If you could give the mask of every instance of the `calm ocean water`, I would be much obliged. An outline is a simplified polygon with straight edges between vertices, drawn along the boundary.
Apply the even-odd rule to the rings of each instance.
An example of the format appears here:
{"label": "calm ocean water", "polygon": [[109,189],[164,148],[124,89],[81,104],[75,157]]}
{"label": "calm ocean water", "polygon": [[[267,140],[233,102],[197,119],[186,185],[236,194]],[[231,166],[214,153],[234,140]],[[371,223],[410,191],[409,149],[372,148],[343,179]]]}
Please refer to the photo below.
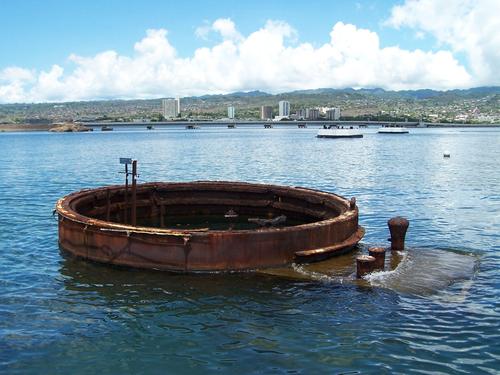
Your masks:
{"label": "calm ocean water", "polygon": [[[316,129],[254,129],[241,127],[236,129],[101,131],[80,134],[0,133],[0,372],[16,374],[143,373],[181,374],[232,373],[425,373],[500,373],[500,130],[462,129],[419,129],[406,136],[383,136],[368,128],[363,139],[341,140],[315,139]],[[394,271],[376,274],[361,282],[352,279],[354,253],[319,264],[261,273],[221,274],[189,276],[108,267],[68,257],[58,249],[56,220],[51,215],[57,198],[76,190],[122,182],[118,158],[124,156],[139,159],[140,181],[238,180],[309,187],[357,197],[361,223],[367,231],[359,252],[371,245],[387,245],[387,219],[400,214],[411,220],[407,241],[408,251]],[[443,158],[443,151],[450,151],[451,158]]]}

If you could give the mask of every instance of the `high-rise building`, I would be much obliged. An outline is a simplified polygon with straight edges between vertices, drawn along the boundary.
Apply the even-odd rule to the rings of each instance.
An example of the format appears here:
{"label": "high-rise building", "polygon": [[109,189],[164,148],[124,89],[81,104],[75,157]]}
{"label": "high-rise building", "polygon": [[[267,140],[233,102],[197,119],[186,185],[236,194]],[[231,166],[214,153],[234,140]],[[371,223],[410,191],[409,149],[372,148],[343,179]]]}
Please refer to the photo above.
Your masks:
{"label": "high-rise building", "polygon": [[175,118],[179,116],[180,112],[180,100],[181,99],[178,98],[174,99],[162,99],[162,113],[164,117],[164,118],[169,119]]}
{"label": "high-rise building", "polygon": [[228,118],[230,119],[234,119],[235,117],[235,107],[233,106],[229,106],[228,109]]}
{"label": "high-rise building", "polygon": [[340,109],[338,108],[330,108],[330,109],[326,111],[326,116],[327,120],[339,120],[340,118]]}
{"label": "high-rise building", "polygon": [[261,109],[261,120],[267,120],[272,119],[272,116],[273,110],[272,106],[262,106]]}
{"label": "high-rise building", "polygon": [[298,119],[302,119],[306,118],[306,110],[304,109],[297,109],[296,114],[296,118]]}
{"label": "high-rise building", "polygon": [[279,116],[282,117],[288,117],[290,114],[290,103],[287,101],[279,101]]}
{"label": "high-rise building", "polygon": [[177,112],[177,116],[180,116],[181,112],[180,103],[180,99],[178,96],[175,100],[176,102]]}
{"label": "high-rise building", "polygon": [[307,108],[305,111],[305,118],[309,120],[317,120],[319,117],[319,109],[313,108]]}

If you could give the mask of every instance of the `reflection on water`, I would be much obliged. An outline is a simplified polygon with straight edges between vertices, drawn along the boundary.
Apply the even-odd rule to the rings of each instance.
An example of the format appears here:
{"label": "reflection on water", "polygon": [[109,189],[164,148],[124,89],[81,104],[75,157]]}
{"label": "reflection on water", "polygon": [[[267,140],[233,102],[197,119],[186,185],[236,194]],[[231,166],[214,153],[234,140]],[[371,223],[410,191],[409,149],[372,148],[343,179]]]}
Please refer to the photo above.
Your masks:
{"label": "reflection on water", "polygon": [[[375,271],[360,279],[356,279],[356,256],[367,252],[368,246],[361,244],[354,251],[319,262],[304,264],[293,264],[286,267],[272,268],[243,272],[216,272],[196,274],[184,274],[134,269],[90,263],[67,254],[60,271],[63,276],[67,290],[88,290],[112,292],[116,287],[131,286],[130,279],[134,280],[134,288],[142,297],[152,291],[176,295],[188,285],[193,286],[197,290],[201,290],[203,295],[209,295],[221,292],[221,283],[231,285],[229,291],[240,293],[242,289],[233,289],[234,283],[272,276],[279,278],[310,282],[318,281],[328,283],[350,284],[385,288],[400,293],[427,296],[441,292],[451,285],[458,282],[471,281],[479,268],[479,256],[464,251],[449,249],[409,248],[404,251],[392,251],[388,247],[386,254],[384,270]],[[144,286],[148,290],[141,290]]]}

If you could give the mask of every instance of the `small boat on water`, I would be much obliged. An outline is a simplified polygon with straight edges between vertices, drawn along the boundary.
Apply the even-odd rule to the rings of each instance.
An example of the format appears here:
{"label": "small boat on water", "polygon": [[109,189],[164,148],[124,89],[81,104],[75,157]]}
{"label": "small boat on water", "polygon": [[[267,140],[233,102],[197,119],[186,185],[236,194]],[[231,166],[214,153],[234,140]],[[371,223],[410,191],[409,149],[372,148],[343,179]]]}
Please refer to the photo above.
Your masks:
{"label": "small boat on water", "polygon": [[347,127],[341,126],[334,126],[332,125],[328,127],[325,126],[317,132],[317,138],[362,138],[363,136],[362,132],[356,127],[351,126]]}
{"label": "small boat on water", "polygon": [[101,129],[101,131],[112,131],[113,129],[112,127],[108,126],[104,125],[106,126],[102,126]]}
{"label": "small boat on water", "polygon": [[385,125],[378,129],[378,133],[381,134],[408,134],[409,132],[409,130],[407,128],[394,125]]}
{"label": "small boat on water", "polygon": [[199,129],[200,127],[196,125],[186,125],[185,128],[188,129]]}
{"label": "small boat on water", "polygon": [[153,130],[154,128],[154,126],[152,125],[148,125],[146,128],[149,130]]}

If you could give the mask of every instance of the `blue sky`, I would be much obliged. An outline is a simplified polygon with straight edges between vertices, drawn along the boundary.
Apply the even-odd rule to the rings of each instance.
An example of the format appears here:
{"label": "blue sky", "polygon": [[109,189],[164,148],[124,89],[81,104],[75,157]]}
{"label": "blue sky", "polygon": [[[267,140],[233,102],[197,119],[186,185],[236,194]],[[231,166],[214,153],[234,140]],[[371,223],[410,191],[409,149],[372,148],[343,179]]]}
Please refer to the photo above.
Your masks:
{"label": "blue sky", "polygon": [[[479,64],[494,66],[499,54],[485,53],[484,61],[476,62],[471,55],[472,49],[491,48],[491,43],[478,30],[483,26],[483,18],[499,10],[498,1],[451,0],[357,1],[227,1],[137,1],[113,0],[63,1],[47,0],[41,1],[3,0],[0,4],[0,51],[0,102],[27,100],[62,100],[66,98],[135,97],[161,96],[181,93],[222,92],[234,89],[258,89],[258,83],[236,77],[234,85],[211,83],[203,87],[188,87],[185,81],[169,85],[173,74],[177,77],[186,74],[173,67],[194,58],[197,50],[208,48],[211,52],[206,58],[216,61],[216,55],[221,59],[219,69],[228,69],[226,62],[231,61],[237,66],[246,65],[244,43],[254,33],[269,26],[269,33],[276,32],[285,39],[273,47],[284,52],[277,64],[283,64],[291,58],[286,52],[287,47],[296,48],[296,54],[310,52],[310,58],[320,54],[321,47],[330,43],[337,49],[336,40],[331,40],[330,33],[337,24],[336,38],[345,40],[344,49],[331,52],[319,65],[330,64],[331,77],[324,80],[325,86],[335,86],[336,82],[357,86],[381,86],[393,75],[374,62],[370,65],[367,61],[358,64],[361,70],[371,69],[372,75],[358,81],[350,78],[346,61],[352,61],[349,66],[354,66],[360,61],[350,50],[350,40],[358,40],[358,50],[362,51],[364,39],[376,35],[377,48],[372,48],[374,59],[399,62],[399,65],[412,65],[412,61],[428,62],[429,68],[416,67],[403,71],[396,65],[397,76],[385,88],[413,88],[418,87],[449,88],[499,83],[494,77],[498,71],[481,72]],[[113,51],[121,57],[134,59],[137,55],[135,45],[146,37],[148,30],[166,30],[164,38],[175,50],[175,59],[158,61],[150,68],[160,72],[170,71],[170,82],[165,78],[166,89],[162,91],[146,83],[143,89],[129,95],[125,91],[90,88],[80,88],[78,93],[55,95],[55,85],[66,91],[69,81],[83,80],[73,74],[77,68],[92,70],[90,61],[83,63],[69,58],[72,54],[94,62],[104,51]],[[460,24],[455,25],[457,17],[476,21],[471,32],[478,32],[477,37],[465,42],[467,48],[461,48]],[[224,36],[214,24],[215,20],[228,20],[234,27],[236,38]],[[280,85],[265,81],[262,88],[269,91],[296,88],[291,84],[284,84],[282,79]],[[454,73],[440,80],[438,76],[418,81],[418,77],[432,70]],[[126,68],[116,59],[107,63],[108,70],[122,69],[123,74],[131,73],[130,66]],[[291,67],[289,71],[303,75],[316,68],[312,61],[309,66]],[[191,61],[201,75],[212,69],[199,61],[195,64]],[[293,32],[270,26],[269,21],[285,23]],[[492,15],[485,22],[492,29],[500,32]],[[51,92],[47,94],[43,79],[49,72]],[[232,42],[236,49],[231,52],[223,42]],[[217,55],[217,45],[226,50],[224,55]],[[319,84],[323,82],[317,77],[311,77],[310,81]],[[201,37],[198,31],[204,27],[207,32]],[[312,48],[297,48],[305,43]],[[340,55],[344,56],[339,61],[331,62]],[[400,51],[392,52],[391,47],[397,47]],[[379,73],[383,79],[372,77]],[[161,36],[155,39],[161,45]],[[54,71],[54,65],[63,70]],[[341,26],[352,25],[355,29]],[[329,75],[325,69],[322,76]],[[270,67],[268,78],[272,76]]]}
{"label": "blue sky", "polygon": [[0,68],[16,65],[34,68],[48,68],[55,62],[62,62],[69,54],[91,55],[107,49],[113,49],[122,54],[132,53],[133,44],[143,36],[146,29],[165,28],[169,31],[169,38],[182,56],[189,56],[197,48],[209,44],[195,36],[195,29],[204,23],[220,18],[231,18],[243,34],[247,34],[262,26],[269,19],[288,21],[297,31],[300,41],[322,44],[328,41],[328,34],[335,23],[341,21],[377,31],[384,45],[400,45],[411,49],[418,48],[432,49],[433,45],[430,40],[418,40],[411,30],[395,31],[382,25],[382,21],[388,18],[393,5],[402,2],[390,1],[262,1],[255,0],[247,2],[222,0],[213,1],[159,1],[93,0],[83,1],[39,0],[21,1],[3,0],[0,5],[3,16],[0,25],[1,45]]}

